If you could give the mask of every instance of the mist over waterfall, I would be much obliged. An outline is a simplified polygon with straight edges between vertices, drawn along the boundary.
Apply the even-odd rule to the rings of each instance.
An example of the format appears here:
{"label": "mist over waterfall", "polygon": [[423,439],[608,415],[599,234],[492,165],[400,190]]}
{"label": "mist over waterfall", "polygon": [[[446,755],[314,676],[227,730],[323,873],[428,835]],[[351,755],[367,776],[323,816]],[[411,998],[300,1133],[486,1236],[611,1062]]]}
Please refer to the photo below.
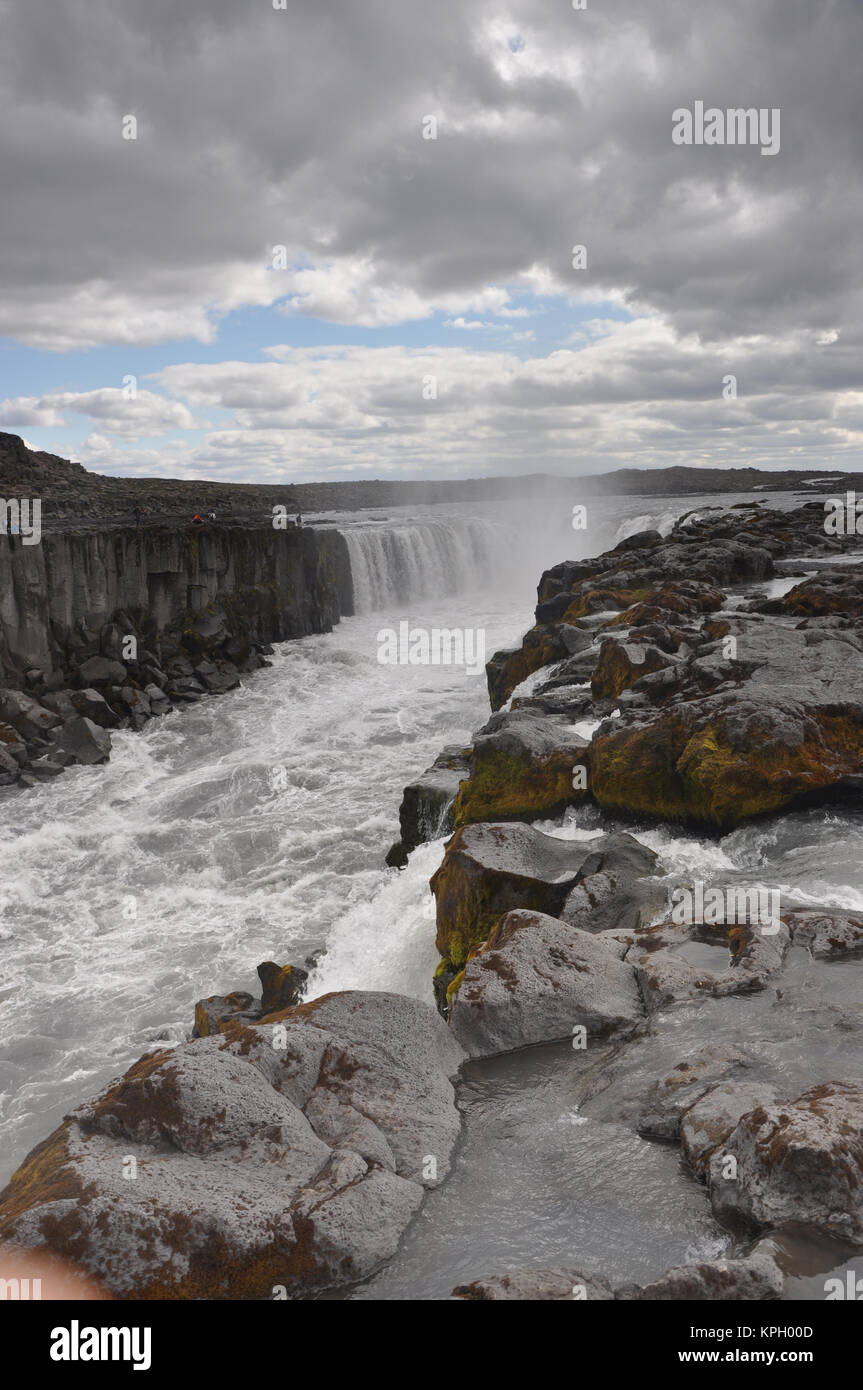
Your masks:
{"label": "mist over waterfall", "polygon": [[506,577],[507,559],[519,538],[512,525],[492,519],[445,516],[418,521],[386,522],[342,528],[348,545],[354,589],[355,611],[361,615],[399,603],[442,597],[481,588]]}

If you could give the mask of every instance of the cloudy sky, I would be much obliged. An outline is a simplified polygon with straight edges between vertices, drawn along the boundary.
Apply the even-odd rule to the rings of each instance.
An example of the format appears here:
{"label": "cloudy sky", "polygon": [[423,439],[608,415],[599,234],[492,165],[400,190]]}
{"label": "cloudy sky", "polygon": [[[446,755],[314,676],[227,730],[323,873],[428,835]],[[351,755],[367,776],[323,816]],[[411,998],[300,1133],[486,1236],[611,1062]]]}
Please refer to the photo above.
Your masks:
{"label": "cloudy sky", "polygon": [[[860,467],[863,436],[863,81],[863,4],[858,0],[590,0],[582,10],[562,0],[123,0],[0,1],[0,427],[103,472],[245,480],[595,472],[625,466]],[[672,139],[673,111],[695,104],[780,111],[781,147],[772,157],[755,145],[678,145]]]}

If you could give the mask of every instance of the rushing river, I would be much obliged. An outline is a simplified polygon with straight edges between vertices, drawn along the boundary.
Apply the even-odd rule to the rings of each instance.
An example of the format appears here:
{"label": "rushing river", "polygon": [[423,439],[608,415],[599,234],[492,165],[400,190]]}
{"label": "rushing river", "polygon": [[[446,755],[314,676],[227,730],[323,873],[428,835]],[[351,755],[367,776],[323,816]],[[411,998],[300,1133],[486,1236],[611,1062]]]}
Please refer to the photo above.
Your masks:
{"label": "rushing river", "polygon": [[[668,530],[675,516],[714,499],[619,498],[603,503],[586,538],[567,530],[568,517],[540,531],[508,512],[467,519],[441,507],[318,519],[343,530],[348,538],[359,610],[331,634],[280,645],[269,668],[245,679],[241,689],[150,723],[143,734],[115,733],[112,759],[106,767],[74,769],[46,786],[2,794],[0,909],[0,1114],[3,1179],[67,1112],[145,1051],[189,1036],[195,999],[218,991],[258,988],[254,967],[265,958],[300,964],[316,955],[310,995],[343,988],[383,988],[430,998],[435,914],[427,880],[440,861],[442,841],[418,848],[403,873],[384,867],[384,855],[397,834],[401,789],[448,744],[464,743],[489,714],[484,677],[459,668],[380,665],[378,632],[406,618],[414,625],[482,630],[487,654],[517,641],[531,622],[538,573],[560,559],[597,551],[651,523]],[[775,882],[802,899],[863,909],[863,820],[853,812],[826,810],[764,822],[713,842],[653,828],[644,832],[669,874]],[[713,1248],[718,1238],[694,1197],[680,1223],[678,1245]],[[671,1157],[655,1154],[649,1182],[682,1200],[670,1177]],[[495,1105],[487,1095],[488,1076],[477,1073],[471,1085],[481,1113],[497,1124]],[[556,833],[593,835],[598,827],[585,812]],[[506,1098],[510,1077],[531,1062],[498,1063]],[[642,1141],[627,1141],[626,1164],[642,1162]],[[663,1250],[642,1271],[662,1264]]]}

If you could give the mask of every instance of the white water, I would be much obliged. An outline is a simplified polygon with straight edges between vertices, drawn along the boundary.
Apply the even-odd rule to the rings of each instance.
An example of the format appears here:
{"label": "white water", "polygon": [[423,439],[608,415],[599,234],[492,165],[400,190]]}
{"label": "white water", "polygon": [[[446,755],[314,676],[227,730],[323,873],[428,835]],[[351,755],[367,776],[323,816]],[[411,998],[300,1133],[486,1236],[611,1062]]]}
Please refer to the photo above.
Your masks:
{"label": "white water", "polygon": [[[380,666],[376,633],[406,617],[415,625],[482,628],[488,651],[516,642],[531,622],[537,576],[545,566],[580,553],[597,553],[621,533],[649,525],[643,497],[605,504],[588,536],[573,536],[566,517],[513,518],[505,513],[467,520],[445,509],[341,519],[357,569],[361,613],[328,635],[280,645],[270,668],[246,679],[242,689],[152,722],[143,734],[119,733],[107,767],[70,771],[51,785],[2,795],[0,914],[0,1113],[3,1179],[67,1112],[154,1045],[173,1043],[189,1034],[196,998],[236,988],[257,992],[256,964],[264,959],[298,963],[325,947],[310,993],[343,988],[388,988],[428,998],[435,959],[433,906],[427,880],[440,861],[441,843],[419,847],[402,873],[384,868],[384,855],[397,834],[401,790],[448,744],[463,742],[489,717],[484,679],[451,667]],[[827,858],[822,828],[752,829],[722,842],[734,862],[774,858],[819,900],[863,904],[857,858],[863,835],[847,816],[836,824]],[[698,858],[716,852],[692,838],[668,836],[667,854]],[[380,565],[387,554],[399,558],[395,577]],[[696,504],[680,498],[678,512]],[[672,504],[662,499],[663,523]]]}

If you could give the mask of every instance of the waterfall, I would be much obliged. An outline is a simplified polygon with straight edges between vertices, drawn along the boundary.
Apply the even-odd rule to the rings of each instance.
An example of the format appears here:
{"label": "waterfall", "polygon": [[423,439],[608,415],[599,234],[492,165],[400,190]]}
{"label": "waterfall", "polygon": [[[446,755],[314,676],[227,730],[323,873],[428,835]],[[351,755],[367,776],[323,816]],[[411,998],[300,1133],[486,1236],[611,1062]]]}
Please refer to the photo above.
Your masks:
{"label": "waterfall", "polygon": [[486,586],[505,575],[516,534],[511,526],[488,518],[430,518],[415,522],[394,522],[343,528],[350,558],[356,612],[366,613],[418,599],[441,597]]}

